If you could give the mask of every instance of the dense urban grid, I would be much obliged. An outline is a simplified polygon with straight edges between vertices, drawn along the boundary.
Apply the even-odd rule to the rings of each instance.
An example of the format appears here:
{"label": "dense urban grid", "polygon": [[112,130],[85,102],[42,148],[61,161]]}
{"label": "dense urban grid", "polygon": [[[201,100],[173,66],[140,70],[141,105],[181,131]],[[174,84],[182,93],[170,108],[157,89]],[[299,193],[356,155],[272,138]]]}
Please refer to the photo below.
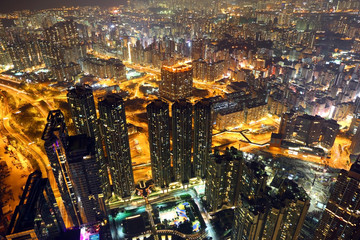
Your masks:
{"label": "dense urban grid", "polygon": [[97,6],[67,7],[0,13],[0,239],[17,240],[24,239],[96,240],[139,239],[143,240],[212,239],[255,240],[352,240],[360,237],[360,0],[198,0],[129,0],[112,7]]}

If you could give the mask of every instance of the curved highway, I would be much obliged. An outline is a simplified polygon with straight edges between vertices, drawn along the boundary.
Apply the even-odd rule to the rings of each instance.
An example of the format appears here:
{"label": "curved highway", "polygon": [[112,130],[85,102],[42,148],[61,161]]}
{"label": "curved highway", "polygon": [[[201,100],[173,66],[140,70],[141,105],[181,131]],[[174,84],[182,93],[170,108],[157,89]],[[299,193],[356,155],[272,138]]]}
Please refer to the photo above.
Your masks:
{"label": "curved highway", "polygon": [[[2,109],[1,114],[2,127],[5,132],[10,135],[17,139],[17,141],[27,148],[29,150],[36,160],[44,177],[47,177],[49,163],[48,159],[46,155],[36,144],[32,144],[34,140],[32,140],[21,131],[21,127],[15,122],[11,120],[11,112],[7,100],[4,100]],[[38,110],[42,117],[47,118],[47,112],[44,108],[40,106],[36,99],[33,98],[26,92],[4,84],[0,84],[0,89],[9,93],[16,98],[20,98],[30,104]],[[5,78],[1,80],[6,80]]]}

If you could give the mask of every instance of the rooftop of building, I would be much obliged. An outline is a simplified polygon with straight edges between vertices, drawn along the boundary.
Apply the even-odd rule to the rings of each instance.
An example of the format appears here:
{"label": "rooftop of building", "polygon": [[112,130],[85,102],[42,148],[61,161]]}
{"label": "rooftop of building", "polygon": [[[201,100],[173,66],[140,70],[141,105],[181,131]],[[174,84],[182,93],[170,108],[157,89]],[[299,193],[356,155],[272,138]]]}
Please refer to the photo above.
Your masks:
{"label": "rooftop of building", "polygon": [[314,121],[315,120],[323,120],[323,118],[317,115],[316,116],[305,114],[302,115],[297,117],[301,118]]}
{"label": "rooftop of building", "polygon": [[121,60],[113,58],[108,59],[96,58],[86,58],[82,61],[87,62],[89,62],[93,64],[103,65],[107,65],[112,64],[110,65],[124,66]]}
{"label": "rooftop of building", "polygon": [[171,106],[174,107],[181,108],[186,107],[190,107],[191,109],[192,105],[189,101],[188,101],[185,99],[181,99],[177,101]]}
{"label": "rooftop of building", "polygon": [[21,196],[19,205],[16,208],[9,226],[7,231],[7,235],[13,234],[29,230],[34,229],[36,214],[37,210],[37,202],[43,190],[48,183],[48,178],[42,178],[42,175],[40,171],[35,171],[29,175],[22,196]]}
{"label": "rooftop of building", "polygon": [[202,99],[198,101],[195,103],[195,106],[211,106],[211,102],[210,99]]}
{"label": "rooftop of building", "polygon": [[265,170],[265,165],[263,163],[256,161],[252,161],[250,162],[246,162],[246,164],[249,170],[250,170],[259,178],[263,178],[268,176]]}
{"label": "rooftop of building", "polygon": [[219,60],[215,62],[210,62],[207,60],[205,60],[201,58],[198,59],[191,62],[194,63],[205,63],[211,65],[215,65],[226,61],[223,60]]}
{"label": "rooftop of building", "polygon": [[41,139],[44,140],[50,139],[54,131],[56,131],[62,129],[66,132],[66,126],[64,116],[61,110],[53,110],[49,112],[47,119],[47,123],[43,132],[42,137]]}
{"label": "rooftop of building", "polygon": [[117,106],[124,103],[124,101],[120,94],[116,93],[109,93],[111,94],[107,94],[105,97],[99,98],[99,105],[102,104],[113,106]]}
{"label": "rooftop of building", "polygon": [[257,215],[263,213],[265,213],[268,205],[269,203],[268,199],[264,197],[255,198],[253,199],[249,199],[243,196],[241,196],[241,201],[243,205],[243,207],[247,208],[252,214]]}
{"label": "rooftop of building", "polygon": [[62,21],[56,23],[50,27],[50,28],[62,26],[70,24],[75,23],[71,18],[70,20]]}
{"label": "rooftop of building", "polygon": [[219,163],[230,161],[235,161],[239,160],[243,158],[243,152],[233,147],[229,148],[231,149],[227,148],[224,154],[220,155],[220,152],[216,150],[215,150],[213,155],[215,158],[216,163],[221,164]]}
{"label": "rooftop of building", "polygon": [[[85,134],[81,134],[79,135],[70,136],[66,139],[68,140],[67,153],[71,156],[77,155],[78,153],[85,154],[89,154],[93,153],[95,149],[94,148],[93,141]],[[75,158],[69,157],[68,159],[69,163],[73,162],[77,162],[83,159],[81,158]]]}
{"label": "rooftop of building", "polygon": [[92,87],[90,85],[84,84],[75,84],[77,85],[71,86],[68,90],[68,95],[74,95],[80,97],[84,96],[84,93],[92,93]]}
{"label": "rooftop of building", "polygon": [[238,105],[240,106],[236,106],[235,108],[223,109],[222,108],[219,112],[219,114],[223,116],[231,114],[242,111],[244,110],[244,106],[242,105]]}
{"label": "rooftop of building", "polygon": [[285,199],[298,200],[305,201],[310,199],[308,195],[302,187],[299,187],[297,183],[292,180],[285,178],[279,188],[280,198],[284,200]]}
{"label": "rooftop of building", "polygon": [[282,134],[278,133],[274,133],[274,131],[271,135],[271,139],[282,139]]}
{"label": "rooftop of building", "polygon": [[167,71],[170,72],[175,73],[186,72],[192,70],[192,66],[186,63],[182,62],[180,63],[178,63],[171,66],[165,66],[165,64],[162,68],[162,69]]}
{"label": "rooftop of building", "polygon": [[157,99],[153,101],[149,104],[146,106],[149,107],[163,108],[165,108],[163,107],[168,108],[168,104],[160,99]]}

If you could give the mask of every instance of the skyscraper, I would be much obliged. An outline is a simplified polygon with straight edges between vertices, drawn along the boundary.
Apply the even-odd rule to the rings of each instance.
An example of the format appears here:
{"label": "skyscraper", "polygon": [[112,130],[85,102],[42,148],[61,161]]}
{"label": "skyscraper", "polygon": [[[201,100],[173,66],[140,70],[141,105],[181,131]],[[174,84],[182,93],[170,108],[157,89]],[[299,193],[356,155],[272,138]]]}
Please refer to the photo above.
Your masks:
{"label": "skyscraper", "polygon": [[224,72],[224,69],[225,63],[223,60],[215,62],[210,63],[202,59],[199,59],[192,62],[193,68],[193,75],[194,79],[199,79],[200,81],[209,82],[213,82],[221,78]]}
{"label": "skyscraper", "polygon": [[3,30],[0,25],[0,61],[2,64],[3,65],[8,65],[12,63],[12,61],[7,48],[6,49],[6,44],[7,44],[3,37]]}
{"label": "skyscraper", "polygon": [[294,181],[288,179],[284,179],[280,186],[276,189],[277,191],[275,196],[271,197],[271,201],[269,200],[266,202],[271,203],[267,210],[268,211],[262,234],[262,239],[288,239],[294,240],[298,239],[300,232],[305,220],[306,215],[308,211],[310,204],[310,198],[306,193],[303,188],[299,187]]}
{"label": "skyscraper", "polygon": [[64,64],[65,62],[65,50],[63,46],[58,44],[55,44],[45,40],[38,40],[39,49],[41,50],[41,54],[44,62],[47,68],[50,68],[57,65]]}
{"label": "skyscraper", "polygon": [[245,162],[242,152],[233,147],[225,149],[227,150],[222,154],[217,150],[212,154],[206,168],[207,172],[206,178],[205,195],[210,211],[215,211],[220,208],[225,204],[229,206],[234,206],[237,202],[240,196],[245,196],[246,199],[252,199],[264,192],[266,188],[267,175],[263,164],[257,161]]}
{"label": "skyscraper", "polygon": [[78,75],[78,70],[70,74],[72,70],[74,65],[79,66],[76,68],[80,68],[80,65],[77,64],[80,59],[86,58],[86,45],[81,41],[87,38],[82,27],[77,25],[73,20],[68,20],[66,21],[59,22],[46,29],[43,31],[44,40],[38,41],[41,51],[43,60],[45,64],[53,73],[55,77],[58,81],[62,81],[66,79],[66,81],[71,81],[73,76]]}
{"label": "skyscraper", "polygon": [[360,153],[360,128],[357,128],[357,130],[355,134],[352,138],[352,142],[350,148],[351,154],[354,155],[359,155]]}
{"label": "skyscraper", "polygon": [[256,161],[252,161],[250,162],[246,162],[242,168],[240,170],[240,174],[239,172],[241,184],[239,184],[239,189],[237,193],[237,194],[245,196],[248,199],[253,199],[262,194],[263,194],[266,188],[266,182],[268,177],[266,173],[264,164],[261,163]]}
{"label": "skyscraper", "polygon": [[219,209],[224,205],[233,206],[236,202],[238,195],[240,184],[239,185],[242,170],[240,169],[244,168],[244,163],[243,156],[242,152],[232,147],[231,149],[227,149],[224,154],[220,155],[220,154],[216,149],[210,160],[207,165],[207,169],[205,190],[205,196],[209,211],[213,212]]}
{"label": "skyscraper", "polygon": [[20,41],[22,42],[18,42],[11,44],[8,45],[7,48],[15,69],[20,70],[21,70],[35,66],[40,65],[41,61],[39,57],[40,55],[40,50],[37,41],[32,41],[26,42]]}
{"label": "skyscraper", "polygon": [[6,239],[53,239],[65,231],[65,226],[55,199],[55,197],[50,185],[48,178],[42,178],[40,171],[35,171],[29,175],[19,204],[16,208],[11,220],[7,233]]}
{"label": "skyscraper", "polygon": [[55,44],[60,44],[66,47],[71,47],[80,43],[79,33],[77,29],[76,24],[73,20],[69,20],[67,21],[59,22],[55,24],[49,28],[44,30],[44,35],[46,40]]}
{"label": "skyscraper", "polygon": [[161,82],[159,88],[160,96],[173,101],[186,98],[192,96],[193,80],[193,70],[191,66],[186,64],[178,64],[171,66],[163,66],[161,70]]}
{"label": "skyscraper", "polygon": [[360,207],[360,163],[359,158],[351,167],[349,171],[341,170],[329,199],[325,210],[320,221],[314,238],[315,240],[346,239],[360,239],[360,213],[359,215]]}
{"label": "skyscraper", "polygon": [[102,220],[105,215],[105,208],[102,199],[102,192],[99,171],[99,166],[95,156],[95,146],[93,139],[84,134],[78,135],[68,137],[67,159],[71,176],[71,180],[78,198],[79,205],[83,211],[83,215],[85,216],[84,222],[91,223]]}
{"label": "skyscraper", "polygon": [[204,40],[205,39],[193,39],[191,43],[191,57],[193,60],[204,59],[206,50],[206,44]]}
{"label": "skyscraper", "polygon": [[106,97],[99,99],[99,106],[101,127],[104,134],[106,150],[109,164],[113,188],[115,193],[123,198],[129,198],[134,188],[134,181],[130,151],[127,125],[126,121],[124,101],[118,94],[108,94]]}
{"label": "skyscraper", "polygon": [[195,177],[204,178],[206,174],[206,168],[209,161],[210,156],[212,147],[212,132],[211,109],[211,104],[209,100],[201,100],[195,104],[194,111],[194,136],[193,157],[193,161],[194,171]]}
{"label": "skyscraper", "polygon": [[174,171],[175,181],[183,183],[188,183],[191,176],[191,159],[192,137],[192,104],[184,100],[179,100],[172,105],[172,138],[173,160],[173,165]]}
{"label": "skyscraper", "polygon": [[231,239],[234,240],[260,239],[261,235],[262,224],[266,217],[266,198],[261,197],[254,199],[248,199],[242,196],[238,204],[234,211],[234,220]]}
{"label": "skyscraper", "polygon": [[155,184],[163,188],[168,187],[171,181],[171,168],[170,149],[170,145],[169,108],[168,104],[160,100],[155,100],[147,106],[147,117],[148,121],[150,152],[151,160],[152,176],[155,182]]}
{"label": "skyscraper", "polygon": [[106,199],[110,194],[110,186],[108,174],[107,164],[105,158],[103,149],[103,145],[101,139],[96,110],[92,89],[89,85],[76,85],[69,88],[67,96],[68,102],[70,106],[72,118],[75,125],[76,130],[77,134],[85,134],[90,137],[94,139],[95,143],[96,157],[100,167],[100,174],[103,193]]}
{"label": "skyscraper", "polygon": [[99,137],[98,136],[99,130],[97,126],[97,120],[96,109],[93,94],[92,88],[88,85],[76,85],[69,88],[67,96],[68,102],[70,106],[72,118],[75,125],[76,133],[79,134],[85,134],[95,139]]}
{"label": "skyscraper", "polygon": [[256,195],[249,197],[240,190],[239,200],[235,209],[232,235],[231,239],[235,240],[250,239],[285,239],[294,240],[298,239],[302,227],[308,210],[310,205],[310,199],[304,190],[291,180],[287,179],[284,179],[278,188],[273,188],[272,193],[265,191],[261,192]]}
{"label": "skyscraper", "polygon": [[42,140],[44,140],[44,147],[48,158],[63,202],[67,212],[75,226],[78,226],[82,223],[73,186],[71,182],[67,159],[66,157],[67,139],[68,135],[66,126],[64,116],[60,110],[56,110],[54,111],[50,111],[47,119],[47,123],[42,136]]}

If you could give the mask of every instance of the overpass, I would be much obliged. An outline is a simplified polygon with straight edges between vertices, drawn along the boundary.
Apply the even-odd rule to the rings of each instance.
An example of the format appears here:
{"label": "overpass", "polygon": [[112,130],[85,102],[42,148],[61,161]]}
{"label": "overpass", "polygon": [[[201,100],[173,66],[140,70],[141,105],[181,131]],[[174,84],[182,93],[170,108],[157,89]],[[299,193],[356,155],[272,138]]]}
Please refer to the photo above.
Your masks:
{"label": "overpass", "polygon": [[17,88],[15,87],[21,86],[19,85],[23,82],[19,80],[17,81],[18,80],[9,79],[11,78],[3,75],[0,75],[0,84],[2,84],[14,87]]}

